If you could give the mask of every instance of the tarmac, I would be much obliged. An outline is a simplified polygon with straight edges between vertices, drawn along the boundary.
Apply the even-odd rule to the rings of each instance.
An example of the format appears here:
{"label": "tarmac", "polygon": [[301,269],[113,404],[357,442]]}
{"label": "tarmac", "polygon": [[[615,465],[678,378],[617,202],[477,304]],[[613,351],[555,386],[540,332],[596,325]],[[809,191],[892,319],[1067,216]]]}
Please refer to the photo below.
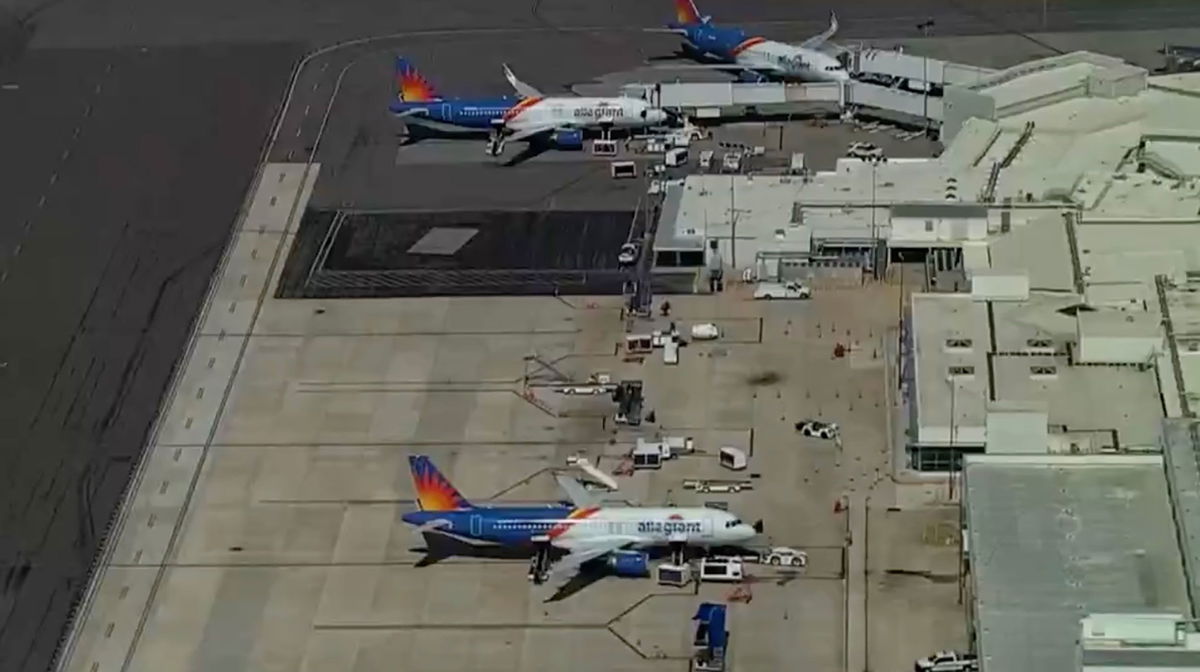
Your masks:
{"label": "tarmac", "polygon": [[[5,0],[4,5],[19,16],[31,15],[33,47],[69,47],[154,46],[225,42],[303,41],[318,47],[372,35],[417,31],[508,30],[556,32],[566,30],[635,31],[664,24],[673,18],[673,6],[665,0],[648,2],[624,0],[537,0],[517,5],[506,3],[481,4],[472,0],[422,0],[402,3],[374,0],[335,8],[295,0],[256,7],[234,0],[199,3],[171,0],[156,2],[126,0],[110,3],[100,10],[87,3],[45,3],[38,0]],[[903,3],[869,0],[846,3],[781,3],[770,0],[700,0],[699,8],[720,22],[745,25],[779,39],[794,39],[816,34],[828,24],[828,10],[836,8],[847,38],[917,36],[917,25],[932,18],[940,35],[1042,31],[1088,31],[1118,29],[1154,29],[1200,25],[1200,9],[1190,0],[1051,0],[1045,4],[1036,0],[988,0],[968,4],[954,0],[913,0]]]}
{"label": "tarmac", "polygon": [[[21,57],[1,71],[0,116],[0,146],[16,149],[4,165],[6,224],[0,228],[0,313],[21,318],[0,333],[0,384],[8,400],[0,416],[15,431],[2,534],[16,538],[0,592],[0,669],[46,669],[96,546],[143,445],[251,174],[273,107],[304,44],[332,47],[307,59],[271,155],[275,162],[322,161],[321,199],[369,204],[389,183],[355,195],[356,176],[335,183],[341,163],[346,172],[396,167],[401,150],[382,110],[391,92],[375,76],[400,49],[462,93],[506,92],[500,74],[481,67],[474,54],[497,54],[538,87],[562,89],[670,50],[638,32],[670,17],[668,3],[535,2],[522,13],[466,0],[359,4],[335,9],[300,3],[255,10],[242,3],[40,3],[6,0],[0,5],[0,60]],[[235,241],[220,297],[205,312],[206,326],[184,361],[252,389],[237,372],[244,363],[264,365],[276,399],[193,384],[175,397],[201,409],[166,417],[175,428],[140,468],[141,519],[126,526],[70,662],[88,672],[183,661],[179,669],[232,669],[251,660],[285,668],[300,655],[316,670],[360,654],[367,669],[422,652],[438,663],[463,639],[451,630],[312,630],[308,599],[342,589],[325,581],[332,568],[303,564],[328,552],[331,523],[284,524],[311,517],[302,505],[264,516],[245,513],[261,494],[253,469],[281,466],[311,489],[360,487],[382,447],[360,437],[362,458],[345,459],[341,437],[379,430],[384,444],[403,434],[388,408],[363,429],[355,401],[319,401],[270,353],[302,342],[315,363],[391,354],[395,344],[362,338],[441,320],[441,326],[391,367],[401,381],[414,356],[468,369],[490,366],[469,350],[509,315],[547,320],[562,304],[546,298],[521,311],[504,302],[428,300],[379,316],[304,302],[260,313],[266,278],[279,270],[289,213],[244,231]],[[957,58],[989,65],[1015,61],[1058,44],[1120,53],[1136,37],[1139,55],[1178,31],[1090,34],[1077,31],[1200,26],[1200,7],[1187,0],[1128,2],[1051,1],[1048,8],[993,0],[965,15],[952,0],[928,0],[920,4],[860,3],[838,9],[846,39],[886,38],[946,49]],[[864,580],[888,567],[855,552],[832,605],[826,587],[802,591],[804,633],[780,628],[780,611],[763,631],[765,651],[798,640],[821,669],[842,665],[846,656],[907,665],[867,610],[892,599],[903,605],[922,589]],[[546,181],[491,176],[467,178],[429,163],[413,169],[409,190],[430,205],[472,197],[475,206],[538,207],[559,192]],[[401,414],[415,436],[451,436],[406,446],[446,451],[446,442],[496,436],[495,417],[464,425],[485,407],[536,435],[538,426],[486,393],[460,409],[438,392]],[[701,9],[783,40],[807,36],[824,28],[826,7],[753,1]],[[367,552],[381,530],[359,521],[395,515],[368,504],[340,521],[335,548],[351,559],[338,575],[400,573],[390,550]],[[502,578],[434,581],[406,597],[431,609],[429,617],[388,602],[379,613],[445,625],[462,585],[476,585],[484,598],[511,587]],[[225,570],[228,535],[270,539],[280,562]],[[956,637],[909,618],[903,648],[952,648]],[[519,641],[545,651],[573,651],[576,643],[550,628],[522,628]],[[706,423],[744,417],[745,408],[706,398],[684,414]],[[188,502],[234,521],[235,535],[218,523],[174,524]],[[865,538],[881,499],[852,498],[855,538]],[[783,543],[840,545],[822,523],[786,534]],[[275,186],[277,198],[312,193],[315,175],[290,174]],[[1000,37],[911,39],[918,23],[932,16],[937,34],[1011,33]],[[591,327],[576,347],[583,354],[609,344],[607,328]],[[539,157],[519,168],[561,175],[572,163]],[[333,616],[375,614],[374,595],[362,595]],[[463,490],[513,476],[463,470]],[[469,352],[439,352],[441,336],[464,331]],[[567,447],[595,429],[539,430]],[[796,493],[786,488],[749,507],[792,507]],[[510,645],[489,639],[496,648],[460,648],[480,665]],[[399,469],[390,483],[370,486],[369,498],[407,488]],[[713,364],[709,382],[726,384],[737,370]],[[216,465],[223,453],[229,477],[211,476],[196,465]],[[944,595],[923,605],[950,623]],[[817,512],[836,484],[815,489],[810,503]],[[240,456],[235,438],[272,457]],[[313,436],[295,430],[303,419],[323,426]],[[720,313],[704,301],[692,309],[705,319]],[[267,476],[269,490],[303,489]],[[180,573],[165,557],[195,561]],[[362,145],[373,148],[364,163],[352,154]],[[513,451],[512,439],[496,440],[494,450]],[[834,634],[820,629],[839,619],[847,623]],[[244,337],[261,320],[264,337]],[[281,416],[294,424],[272,435]],[[255,641],[250,621],[267,626]],[[662,622],[686,621],[684,608]]]}
{"label": "tarmac", "polygon": [[69,52],[35,50],[0,73],[0,146],[5,147],[0,176],[5,225],[0,226],[0,314],[6,316],[0,339],[0,426],[4,427],[0,542],[0,670],[33,670],[47,667],[123,490],[142,453],[148,433],[254,169],[281,86],[298,49],[286,46]]}
{"label": "tarmac", "polygon": [[[674,368],[653,357],[638,365],[613,354],[624,333],[618,299],[492,298],[297,302],[269,296],[315,171],[299,164],[268,165],[162,425],[68,662],[70,670],[145,669],[485,669],[500,663],[515,669],[544,669],[547,659],[584,669],[657,669],[689,655],[690,618],[699,600],[725,600],[731,587],[706,584],[697,592],[607,576],[574,592],[529,586],[524,563],[455,558],[416,568],[423,544],[398,518],[413,501],[406,455],[428,453],[463,493],[484,502],[542,501],[560,496],[547,470],[564,467],[567,455],[586,454],[608,471],[638,435],[681,434],[695,437],[700,450],[653,473],[623,478],[619,497],[646,504],[694,505],[720,499],[745,519],[765,519],[764,546],[788,545],[809,551],[810,565],[800,574],[755,566],[751,602],[732,604],[733,667],[844,669],[846,653],[846,563],[847,543],[848,518],[833,506],[840,497],[871,493],[886,505],[885,374],[880,345],[897,303],[897,286],[822,284],[812,302],[764,304],[750,300],[747,288],[732,287],[720,297],[671,297],[677,324],[714,321],[724,333],[715,343],[692,343]],[[614,429],[607,399],[562,397],[541,386],[525,396],[526,355],[535,351],[574,381],[599,370],[644,381],[655,426]],[[739,495],[697,495],[680,487],[685,478],[726,476],[714,457],[721,445],[741,446],[750,453],[755,489]],[[833,420],[845,427],[843,445],[797,436],[792,425],[803,417]],[[831,358],[834,343],[850,340],[858,347],[849,359]],[[913,642],[945,643],[943,633],[931,630]]]}
{"label": "tarmac", "polygon": [[[671,80],[671,70],[645,70],[646,60],[671,53],[676,42],[668,36],[627,33],[602,34],[485,32],[465,30],[423,35],[371,38],[316,54],[303,68],[270,160],[282,162],[317,160],[323,167],[313,206],[364,209],[449,209],[474,208],[519,209],[597,209],[616,198],[631,208],[644,192],[625,182],[622,195],[606,174],[605,160],[552,150],[508,166],[518,149],[511,148],[502,162],[485,156],[481,139],[425,139],[406,144],[404,125],[386,112],[395,55],[410,57],[442,95],[504,95],[512,93],[497,64],[485,69],[462,53],[497,53],[496,60],[509,63],[521,78],[547,92],[607,88],[614,92],[627,77],[612,74],[638,68],[646,79]],[[1155,67],[1161,59],[1153,52],[1166,40],[1179,43],[1200,42],[1200,29],[1177,28],[1170,31],[1126,31],[1118,33],[1050,33],[890,39],[877,44],[996,68],[1075,49],[1091,49]],[[804,150],[806,124],[785,124],[797,130],[790,141],[807,154],[811,165],[825,170],[837,156]],[[858,139],[876,142],[879,137],[869,134]]]}

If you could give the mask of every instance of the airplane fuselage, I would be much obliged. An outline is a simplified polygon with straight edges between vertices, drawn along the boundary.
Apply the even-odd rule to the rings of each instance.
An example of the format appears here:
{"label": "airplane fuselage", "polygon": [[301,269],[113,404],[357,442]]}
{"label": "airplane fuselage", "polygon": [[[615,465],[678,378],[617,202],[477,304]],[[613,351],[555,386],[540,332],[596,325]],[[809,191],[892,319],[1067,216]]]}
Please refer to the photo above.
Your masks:
{"label": "airplane fuselage", "polygon": [[734,545],[748,541],[756,534],[755,529],[727,512],[705,508],[591,507],[542,506],[479,508],[457,511],[418,511],[403,515],[404,522],[418,526],[430,526],[431,530],[473,544],[513,546],[532,546],[540,542],[563,547],[594,537],[628,536],[639,538],[633,546],[644,547],[681,543],[693,546]]}
{"label": "airplane fuselage", "polygon": [[844,81],[849,79],[849,73],[837,58],[821,51],[765,39],[761,37],[750,36],[741,29],[720,27],[709,24],[677,25],[671,26],[685,37],[687,46],[700,53],[726,63],[739,66],[749,71],[771,71],[781,78],[799,81]]}
{"label": "airplane fuselage", "polygon": [[625,97],[539,97],[522,98],[502,97],[490,99],[446,99],[422,102],[393,102],[390,108],[394,114],[404,114],[406,121],[446,130],[460,129],[469,130],[487,129],[502,125],[513,131],[552,124],[559,128],[591,129],[608,127],[621,129],[638,128],[665,122],[665,114],[653,108],[644,100]]}

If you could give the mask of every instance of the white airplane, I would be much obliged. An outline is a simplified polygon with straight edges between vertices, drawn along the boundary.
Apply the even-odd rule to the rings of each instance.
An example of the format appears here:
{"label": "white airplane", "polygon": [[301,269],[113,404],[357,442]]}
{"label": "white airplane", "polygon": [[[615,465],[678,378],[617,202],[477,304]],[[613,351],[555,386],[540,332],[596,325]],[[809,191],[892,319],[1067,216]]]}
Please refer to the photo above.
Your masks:
{"label": "white airplane", "polygon": [[612,129],[639,129],[663,125],[669,121],[671,115],[642,99],[623,96],[604,97],[548,96],[517,78],[506,63],[503,67],[505,76],[521,99],[502,116],[500,123],[492,124],[499,132],[493,155],[502,153],[505,140],[521,140],[544,134],[573,130],[598,129],[605,133]]}
{"label": "white airplane", "polygon": [[586,563],[622,550],[668,546],[677,549],[687,546],[734,546],[746,543],[763,531],[762,521],[749,525],[730,512],[703,507],[658,507],[602,506],[578,481],[562,475],[555,477],[572,503],[537,506],[501,507],[475,506],[463,497],[425,456],[412,456],[410,460],[419,511],[403,514],[402,519],[422,532],[442,535],[473,547],[503,547],[532,552],[543,567],[552,549],[563,555],[543,575],[534,577],[535,582],[571,577]]}
{"label": "white airplane", "polygon": [[407,123],[424,126],[443,132],[491,130],[488,153],[494,156],[501,154],[507,140],[531,140],[541,135],[556,141],[561,133],[587,129],[600,129],[606,138],[612,129],[632,129],[659,126],[669,122],[671,115],[639,98],[613,97],[548,96],[518,79],[507,65],[502,66],[506,77],[518,95],[486,98],[443,98],[406,58],[396,58],[396,97],[388,108]]}
{"label": "white airplane", "polygon": [[846,81],[850,79],[849,72],[837,57],[821,50],[824,46],[839,49],[826,43],[839,30],[836,15],[831,12],[829,29],[796,45],[789,44],[749,35],[742,29],[714,26],[710,16],[700,16],[693,0],[675,0],[677,22],[668,24],[667,29],[653,29],[649,32],[667,32],[684,36],[688,50],[705,59],[715,59],[722,63],[663,67],[731,70],[752,73],[759,77],[804,81]]}

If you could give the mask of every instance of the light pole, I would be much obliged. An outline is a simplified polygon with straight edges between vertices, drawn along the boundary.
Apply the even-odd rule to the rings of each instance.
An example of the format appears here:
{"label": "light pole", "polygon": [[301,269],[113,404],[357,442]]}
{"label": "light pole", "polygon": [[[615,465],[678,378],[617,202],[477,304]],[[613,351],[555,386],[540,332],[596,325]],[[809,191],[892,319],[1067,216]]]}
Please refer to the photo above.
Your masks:
{"label": "light pole", "polygon": [[730,219],[731,239],[730,243],[731,259],[731,268],[737,270],[736,259],[736,231],[737,213],[735,199],[735,176],[731,175],[730,190]]}
{"label": "light pole", "polygon": [[952,502],[954,498],[954,471],[956,451],[955,448],[955,431],[956,427],[955,406],[957,385],[955,383],[955,379],[952,374],[947,380],[951,392],[950,401],[950,443],[948,456],[949,460],[948,465],[948,490],[949,498]]}
{"label": "light pole", "polygon": [[871,164],[871,232],[872,246],[876,245],[876,242],[879,237],[877,229],[876,213],[877,205],[877,170],[879,163],[886,163],[886,157],[881,156],[873,156],[866,160]]}
{"label": "light pole", "polygon": [[[923,89],[923,115],[927,136],[929,130],[928,99],[931,86],[928,77],[928,58],[926,49],[923,59],[923,77],[922,81]],[[922,33],[923,37],[929,37],[935,22],[932,18],[916,26]]]}
{"label": "light pole", "polygon": [[872,246],[877,238],[876,211],[876,198],[877,170],[878,162],[875,158],[870,161],[871,165],[871,232]]}

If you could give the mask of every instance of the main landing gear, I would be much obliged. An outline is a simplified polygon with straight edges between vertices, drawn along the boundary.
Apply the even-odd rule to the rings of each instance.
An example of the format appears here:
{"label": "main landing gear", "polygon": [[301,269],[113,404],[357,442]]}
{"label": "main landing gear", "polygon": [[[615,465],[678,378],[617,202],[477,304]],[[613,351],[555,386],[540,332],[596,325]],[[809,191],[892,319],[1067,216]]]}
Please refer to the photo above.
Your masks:
{"label": "main landing gear", "polygon": [[505,129],[503,122],[493,123],[489,137],[486,151],[489,156],[496,157],[501,155],[504,151],[505,141],[504,133]]}
{"label": "main landing gear", "polygon": [[548,542],[536,542],[533,556],[530,562],[530,567],[528,577],[531,583],[538,585],[545,583],[549,579],[550,557],[550,547]]}

